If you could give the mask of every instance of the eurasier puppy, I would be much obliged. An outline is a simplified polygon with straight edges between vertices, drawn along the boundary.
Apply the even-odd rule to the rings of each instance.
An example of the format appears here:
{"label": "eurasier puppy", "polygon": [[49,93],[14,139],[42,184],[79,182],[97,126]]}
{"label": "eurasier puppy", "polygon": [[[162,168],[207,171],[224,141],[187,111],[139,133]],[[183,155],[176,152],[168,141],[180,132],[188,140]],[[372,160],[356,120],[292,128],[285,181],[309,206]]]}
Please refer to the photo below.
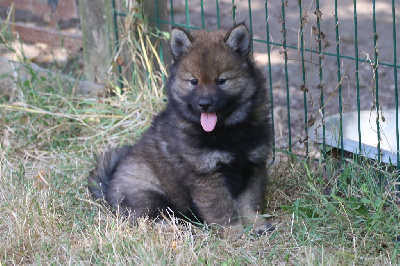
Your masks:
{"label": "eurasier puppy", "polygon": [[168,101],[166,108],[154,118],[151,126],[139,141],[134,146],[125,146],[109,150],[99,158],[88,179],[89,188],[94,198],[98,199],[103,198],[120,213],[127,214],[133,221],[138,217],[147,216],[151,218],[159,217],[167,208],[172,210],[176,216],[230,229],[229,233],[237,234],[250,225],[258,234],[269,228],[269,224],[261,216],[267,181],[266,161],[271,150],[273,134],[271,129],[269,100],[265,83],[260,70],[256,68],[251,55],[251,37],[248,30],[244,24],[239,24],[227,31],[206,32],[202,31],[191,33],[181,28],[172,28],[171,33],[170,45],[174,61],[170,69],[170,76],[166,84],[166,90]]}

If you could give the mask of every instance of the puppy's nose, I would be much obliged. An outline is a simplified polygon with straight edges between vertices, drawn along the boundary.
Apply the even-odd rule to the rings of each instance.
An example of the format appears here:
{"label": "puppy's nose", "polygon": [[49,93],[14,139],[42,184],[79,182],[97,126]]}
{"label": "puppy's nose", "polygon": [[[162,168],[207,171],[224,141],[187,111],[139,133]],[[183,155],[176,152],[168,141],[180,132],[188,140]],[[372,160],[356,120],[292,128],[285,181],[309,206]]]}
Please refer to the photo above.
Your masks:
{"label": "puppy's nose", "polygon": [[206,99],[204,98],[199,100],[199,105],[201,109],[205,112],[207,112],[209,108],[210,108],[212,104],[212,100],[210,99]]}

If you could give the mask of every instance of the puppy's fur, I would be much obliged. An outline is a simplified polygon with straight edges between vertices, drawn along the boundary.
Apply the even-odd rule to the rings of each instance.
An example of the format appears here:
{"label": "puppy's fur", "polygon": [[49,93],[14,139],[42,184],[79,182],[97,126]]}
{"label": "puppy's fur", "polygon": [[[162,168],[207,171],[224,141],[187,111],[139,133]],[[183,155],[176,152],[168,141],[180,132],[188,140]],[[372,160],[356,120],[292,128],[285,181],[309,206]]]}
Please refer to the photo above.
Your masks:
{"label": "puppy's fur", "polygon": [[154,118],[151,126],[137,144],[111,149],[100,157],[88,180],[89,188],[94,198],[103,198],[114,208],[124,213],[129,213],[131,218],[146,216],[154,218],[169,208],[173,210],[175,215],[198,221],[234,228],[233,232],[240,232],[244,226],[252,224],[258,229],[265,229],[267,222],[256,215],[263,211],[263,203],[267,182],[266,161],[271,149],[272,134],[270,120],[269,101],[264,79],[252,60],[250,52],[251,35],[244,24],[239,24],[226,32],[220,31],[211,32],[199,31],[192,34],[181,28],[172,28],[170,44],[174,60],[166,86],[168,101],[166,108]]}

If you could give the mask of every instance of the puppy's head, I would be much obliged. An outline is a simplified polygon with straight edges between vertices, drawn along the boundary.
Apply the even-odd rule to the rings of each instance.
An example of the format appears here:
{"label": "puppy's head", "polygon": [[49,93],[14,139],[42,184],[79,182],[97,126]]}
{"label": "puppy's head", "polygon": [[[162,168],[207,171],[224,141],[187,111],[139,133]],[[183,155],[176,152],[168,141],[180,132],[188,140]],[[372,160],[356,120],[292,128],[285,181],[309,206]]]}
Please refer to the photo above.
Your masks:
{"label": "puppy's head", "polygon": [[254,94],[257,86],[252,73],[252,63],[250,54],[251,48],[251,35],[244,24],[239,24],[227,31],[216,31],[212,32],[198,31],[192,34],[182,28],[172,27],[171,32],[170,46],[174,61],[170,80],[167,89],[168,97],[177,103],[180,113],[187,119],[195,123],[201,124],[204,130],[210,132],[219,126],[240,124],[247,117],[251,104],[251,98]]}

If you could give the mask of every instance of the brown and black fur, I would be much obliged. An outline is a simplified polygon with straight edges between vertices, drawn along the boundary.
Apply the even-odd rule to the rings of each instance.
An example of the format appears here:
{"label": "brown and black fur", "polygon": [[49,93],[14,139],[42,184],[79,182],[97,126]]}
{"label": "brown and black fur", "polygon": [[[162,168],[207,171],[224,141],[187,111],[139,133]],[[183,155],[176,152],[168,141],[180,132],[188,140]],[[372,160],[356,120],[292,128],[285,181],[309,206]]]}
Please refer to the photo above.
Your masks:
{"label": "brown and black fur", "polygon": [[[154,218],[169,207],[176,215],[202,222],[234,228],[233,232],[240,232],[246,226],[254,224],[256,229],[264,229],[267,224],[264,219],[256,216],[262,212],[267,182],[266,162],[271,149],[272,132],[270,122],[269,101],[264,79],[259,69],[255,66],[250,53],[251,36],[244,24],[239,24],[227,32],[221,31],[211,32],[199,31],[192,34],[181,28],[172,28],[170,45],[174,60],[166,86],[168,101],[166,109],[155,117],[150,128],[136,144],[113,149],[105,153],[98,161],[88,179],[89,189],[95,199],[103,198],[114,208],[130,214],[132,218],[147,216]],[[214,131],[205,132],[200,124],[200,116],[202,112],[216,112],[218,119]]]}

